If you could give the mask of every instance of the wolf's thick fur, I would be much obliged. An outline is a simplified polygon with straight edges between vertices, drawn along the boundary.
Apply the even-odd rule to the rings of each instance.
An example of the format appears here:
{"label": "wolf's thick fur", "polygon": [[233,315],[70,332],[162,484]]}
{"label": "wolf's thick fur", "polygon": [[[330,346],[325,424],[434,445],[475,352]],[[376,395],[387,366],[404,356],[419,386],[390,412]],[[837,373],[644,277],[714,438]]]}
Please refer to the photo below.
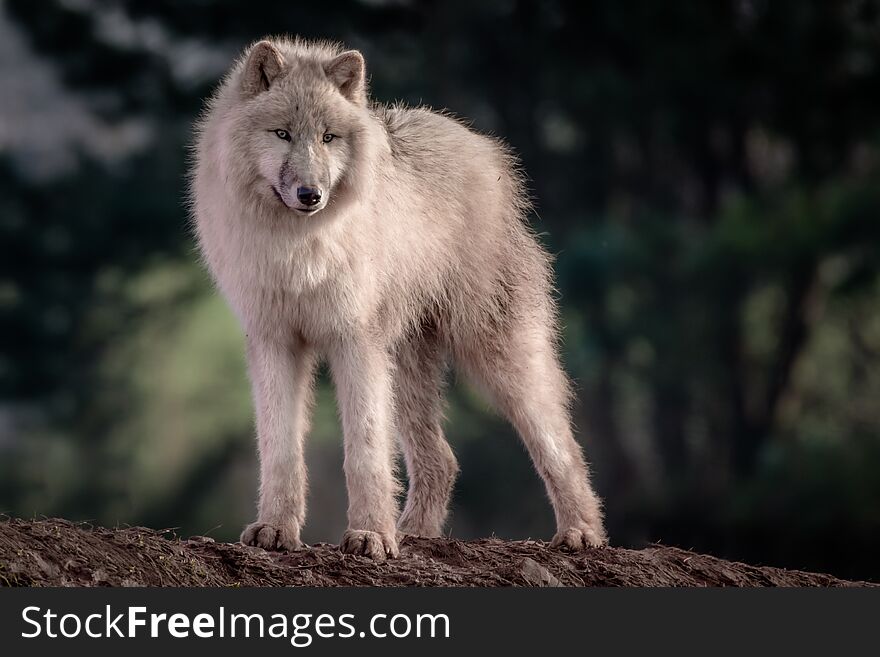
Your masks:
{"label": "wolf's thick fur", "polygon": [[[528,204],[514,158],[503,145],[429,109],[379,105],[368,102],[363,56],[330,44],[275,38],[252,45],[239,59],[216,92],[199,123],[190,193],[202,257],[244,328],[256,411],[261,477],[258,521],[245,528],[241,541],[271,549],[297,549],[305,516],[306,476],[302,445],[308,428],[315,364],[320,357],[328,359],[337,392],[344,435],[349,524],[341,549],[379,559],[397,554],[397,530],[430,537],[441,534],[458,465],[441,429],[443,374],[449,360],[481,388],[517,429],[547,487],[559,529],[552,543],[574,549],[605,543],[600,505],[591,488],[583,455],[572,434],[568,410],[569,386],[557,356],[557,325],[549,259],[526,224]],[[410,480],[404,511],[398,517],[393,438],[399,436]]]}

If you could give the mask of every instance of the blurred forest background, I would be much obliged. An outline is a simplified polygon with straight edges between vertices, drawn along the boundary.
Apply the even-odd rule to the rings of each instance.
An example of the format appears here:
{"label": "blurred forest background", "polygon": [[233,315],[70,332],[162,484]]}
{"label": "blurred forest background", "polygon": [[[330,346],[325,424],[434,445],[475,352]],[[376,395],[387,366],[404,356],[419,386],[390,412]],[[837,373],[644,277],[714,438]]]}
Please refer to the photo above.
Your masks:
{"label": "blurred forest background", "polygon": [[[657,541],[758,563],[807,568],[880,581],[880,28],[880,3],[872,0],[562,1],[557,0],[266,2],[138,0],[5,0],[0,12],[0,512],[165,527],[232,540],[255,513],[256,472],[251,406],[239,328],[196,261],[183,200],[187,147],[200,105],[239,50],[257,37],[284,32],[343,40],[366,54],[375,99],[429,104],[471,118],[478,129],[505,137],[522,157],[539,207],[534,223],[556,258],[565,329],[565,363],[577,383],[576,423],[606,505],[612,542],[633,547]],[[453,382],[447,429],[462,466],[449,532],[456,537],[550,538],[554,523],[539,480],[513,433],[463,382]],[[343,530],[345,507],[340,434],[332,391],[323,373],[308,454],[312,477],[306,541],[337,541]]]}

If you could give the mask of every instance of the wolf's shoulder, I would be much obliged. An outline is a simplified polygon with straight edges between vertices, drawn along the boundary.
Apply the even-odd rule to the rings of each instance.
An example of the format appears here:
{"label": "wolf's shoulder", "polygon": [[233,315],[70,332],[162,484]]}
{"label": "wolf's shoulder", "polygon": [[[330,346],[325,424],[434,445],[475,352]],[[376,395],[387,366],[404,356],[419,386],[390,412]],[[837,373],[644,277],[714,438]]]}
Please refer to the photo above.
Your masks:
{"label": "wolf's shoulder", "polygon": [[426,149],[431,150],[462,147],[467,144],[486,143],[486,138],[473,130],[467,123],[448,112],[436,110],[426,106],[413,107],[399,104],[377,105],[372,110],[384,126],[393,152],[398,155],[415,154]]}
{"label": "wolf's shoulder", "polygon": [[449,112],[435,109],[426,105],[413,106],[397,103],[391,104],[375,104],[373,110],[383,122],[390,133],[398,133],[427,128],[447,129],[453,126],[467,130],[466,124]]}

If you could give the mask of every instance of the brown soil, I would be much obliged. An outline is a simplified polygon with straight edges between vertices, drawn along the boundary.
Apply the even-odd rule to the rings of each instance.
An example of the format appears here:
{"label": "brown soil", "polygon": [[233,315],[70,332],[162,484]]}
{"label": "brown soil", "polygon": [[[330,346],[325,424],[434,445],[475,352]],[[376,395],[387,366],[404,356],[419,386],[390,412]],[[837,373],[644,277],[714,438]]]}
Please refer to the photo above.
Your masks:
{"label": "brown soil", "polygon": [[18,586],[494,586],[847,586],[863,584],[843,581],[827,575],[745,565],[674,548],[657,546],[639,550],[603,547],[576,554],[560,552],[539,541],[506,541],[487,539],[466,542],[450,539],[403,538],[400,558],[379,564],[362,557],[341,554],[336,546],[321,543],[295,553],[273,553],[239,544],[218,543],[207,537],[179,538],[171,533],[138,527],[112,530],[56,519],[38,520],[0,519],[0,585]]}

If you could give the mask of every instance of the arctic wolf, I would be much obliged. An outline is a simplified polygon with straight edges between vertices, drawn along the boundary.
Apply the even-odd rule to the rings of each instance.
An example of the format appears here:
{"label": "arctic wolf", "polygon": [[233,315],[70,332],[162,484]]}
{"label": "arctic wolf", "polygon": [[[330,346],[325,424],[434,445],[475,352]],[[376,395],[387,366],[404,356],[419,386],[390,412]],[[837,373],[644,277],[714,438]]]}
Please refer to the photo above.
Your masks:
{"label": "arctic wolf", "polygon": [[[246,332],[247,359],[255,403],[261,478],[258,519],[241,533],[242,543],[273,549],[298,549],[305,517],[306,479],[303,444],[308,429],[316,361],[327,359],[335,384],[344,435],[344,468],[349,496],[348,528],[341,540],[341,550],[382,560],[398,554],[397,533],[440,536],[458,466],[441,428],[444,370],[449,362],[479,386],[517,429],[545,483],[559,526],[552,545],[578,549],[606,542],[599,501],[590,486],[585,459],[572,434],[568,409],[569,385],[557,355],[557,325],[549,259],[526,223],[528,203],[515,160],[505,146],[429,109],[374,104],[368,99],[364,57],[358,52],[330,44],[282,38],[261,41],[246,49],[208,103],[198,126],[190,194],[201,255]],[[395,438],[399,438],[410,479],[404,509],[398,518]]]}

